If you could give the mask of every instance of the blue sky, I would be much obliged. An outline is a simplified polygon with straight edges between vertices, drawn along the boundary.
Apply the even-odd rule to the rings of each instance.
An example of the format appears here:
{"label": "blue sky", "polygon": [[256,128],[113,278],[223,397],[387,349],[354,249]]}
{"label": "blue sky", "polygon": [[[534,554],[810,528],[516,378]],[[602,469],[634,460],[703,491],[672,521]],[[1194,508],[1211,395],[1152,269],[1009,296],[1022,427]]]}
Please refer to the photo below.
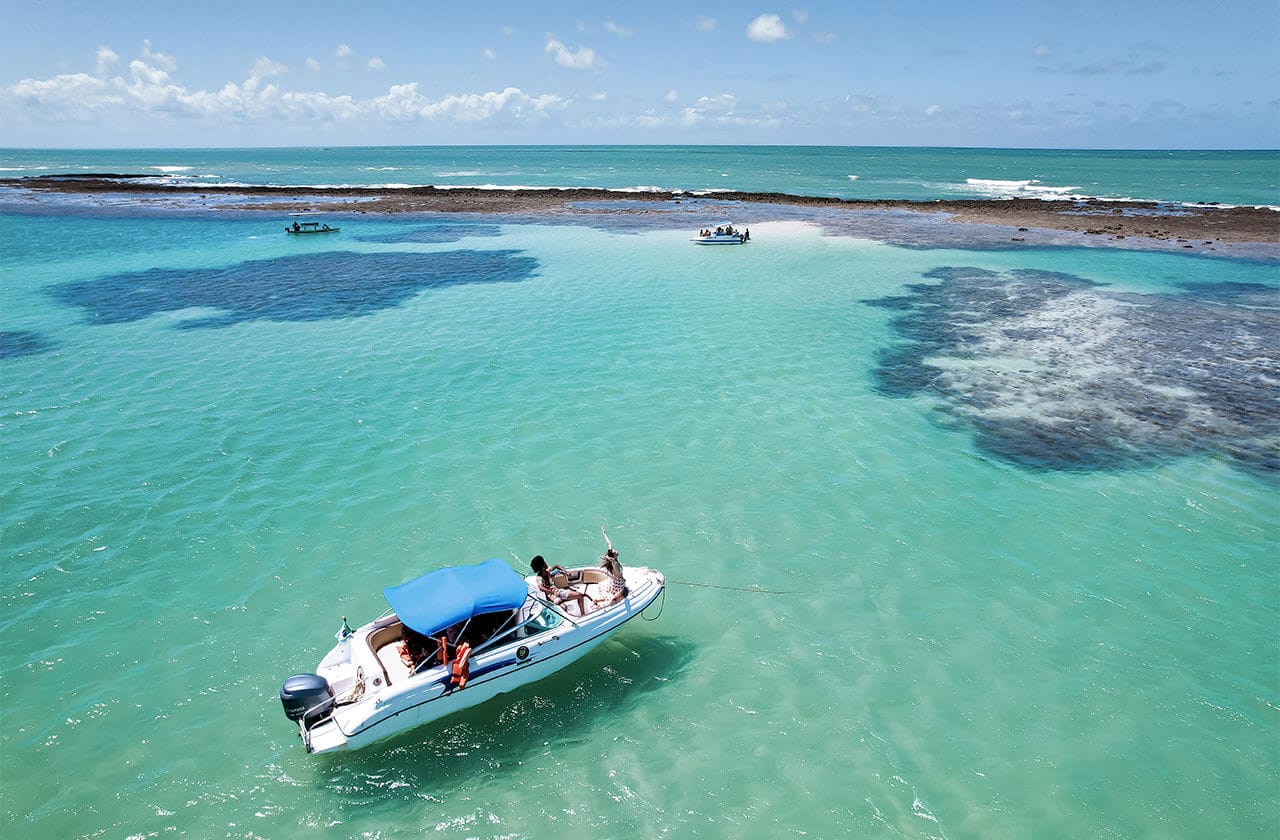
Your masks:
{"label": "blue sky", "polygon": [[1276,148],[1280,143],[1280,6],[1275,0],[1059,2],[911,2],[699,3],[509,2],[250,2],[184,3],[11,0],[0,5],[0,145],[45,147],[591,143],[709,143],[1118,148]]}

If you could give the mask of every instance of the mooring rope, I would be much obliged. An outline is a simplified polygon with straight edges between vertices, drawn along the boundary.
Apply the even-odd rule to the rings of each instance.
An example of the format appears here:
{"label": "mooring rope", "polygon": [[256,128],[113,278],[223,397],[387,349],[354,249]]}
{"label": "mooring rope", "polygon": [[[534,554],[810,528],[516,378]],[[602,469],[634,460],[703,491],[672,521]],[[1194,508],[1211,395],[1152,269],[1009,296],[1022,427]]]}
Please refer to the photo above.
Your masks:
{"label": "mooring rope", "polygon": [[670,584],[677,584],[697,587],[722,589],[726,590],[762,594],[773,594],[777,595],[788,594],[794,594],[789,591],[781,591],[756,588],[738,587],[703,583],[674,580],[668,579],[666,582]]}

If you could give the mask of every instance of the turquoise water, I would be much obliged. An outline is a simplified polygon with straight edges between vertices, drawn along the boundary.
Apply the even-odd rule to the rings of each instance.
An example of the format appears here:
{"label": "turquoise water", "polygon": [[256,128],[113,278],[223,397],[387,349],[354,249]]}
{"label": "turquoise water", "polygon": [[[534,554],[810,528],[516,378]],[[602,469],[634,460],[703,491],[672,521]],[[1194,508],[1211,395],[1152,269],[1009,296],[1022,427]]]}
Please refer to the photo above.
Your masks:
{"label": "turquoise water", "polygon": [[[613,230],[480,220],[343,218],[341,235],[318,241],[283,236],[270,215],[3,215],[0,408],[3,547],[2,812],[7,830],[24,837],[782,837],[1274,837],[1280,829],[1280,568],[1273,371],[1278,365],[1276,264],[1100,250],[905,250],[792,222],[755,225],[747,248],[693,248],[685,230]],[[522,569],[535,552],[566,565],[595,558],[603,524],[627,562],[661,568],[671,582],[665,603],[565,672],[473,711],[339,759],[307,756],[276,698],[282,679],[315,666],[343,615],[362,622],[383,610],[380,589],[441,565],[501,556]]]}
{"label": "turquoise water", "polygon": [[40,150],[0,149],[0,174],[9,177],[59,173],[104,172],[152,176],[177,183],[299,185],[389,185],[583,187],[629,190],[738,190],[863,199],[949,199],[1087,196],[1168,201],[1280,206],[1280,151],[1099,151],[1091,150],[774,146],[497,146],[431,147],[127,150]]}

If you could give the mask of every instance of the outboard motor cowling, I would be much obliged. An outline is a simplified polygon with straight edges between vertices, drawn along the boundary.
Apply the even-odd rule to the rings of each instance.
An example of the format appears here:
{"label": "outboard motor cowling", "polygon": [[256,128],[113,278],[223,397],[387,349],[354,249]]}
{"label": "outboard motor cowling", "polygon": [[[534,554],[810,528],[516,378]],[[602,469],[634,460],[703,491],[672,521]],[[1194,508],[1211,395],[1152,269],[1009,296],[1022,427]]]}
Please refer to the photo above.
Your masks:
{"label": "outboard motor cowling", "polygon": [[307,673],[291,676],[284,683],[280,692],[280,698],[286,717],[296,722],[301,720],[306,727],[328,714],[334,706],[334,694],[327,680],[316,674]]}

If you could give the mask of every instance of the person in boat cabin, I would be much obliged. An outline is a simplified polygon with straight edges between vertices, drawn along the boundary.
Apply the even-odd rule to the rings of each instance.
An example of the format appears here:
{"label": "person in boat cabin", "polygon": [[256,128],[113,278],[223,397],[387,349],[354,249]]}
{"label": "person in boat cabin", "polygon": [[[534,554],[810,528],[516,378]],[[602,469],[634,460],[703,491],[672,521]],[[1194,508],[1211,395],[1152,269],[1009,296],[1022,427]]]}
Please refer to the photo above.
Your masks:
{"label": "person in boat cabin", "polygon": [[567,570],[562,566],[558,564],[549,567],[542,555],[536,555],[531,561],[531,567],[538,578],[538,588],[549,600],[558,605],[563,605],[573,601],[577,603],[580,614],[585,615],[587,611],[586,602],[590,600],[593,606],[599,606],[599,602],[594,599],[590,599],[584,593],[568,588],[560,588],[555,586],[551,578],[551,570],[557,569],[567,574]]}
{"label": "person in boat cabin", "polygon": [[410,671],[414,671],[428,656],[434,649],[430,639],[415,631],[406,625],[404,629],[404,636],[398,648],[398,652],[402,661]]}
{"label": "person in boat cabin", "polygon": [[627,589],[622,565],[619,560],[619,553],[612,545],[603,526],[601,529],[605,539],[607,550],[601,557],[599,565],[608,573],[610,579],[608,585],[605,589],[605,599],[607,603],[615,603],[627,594]]}

